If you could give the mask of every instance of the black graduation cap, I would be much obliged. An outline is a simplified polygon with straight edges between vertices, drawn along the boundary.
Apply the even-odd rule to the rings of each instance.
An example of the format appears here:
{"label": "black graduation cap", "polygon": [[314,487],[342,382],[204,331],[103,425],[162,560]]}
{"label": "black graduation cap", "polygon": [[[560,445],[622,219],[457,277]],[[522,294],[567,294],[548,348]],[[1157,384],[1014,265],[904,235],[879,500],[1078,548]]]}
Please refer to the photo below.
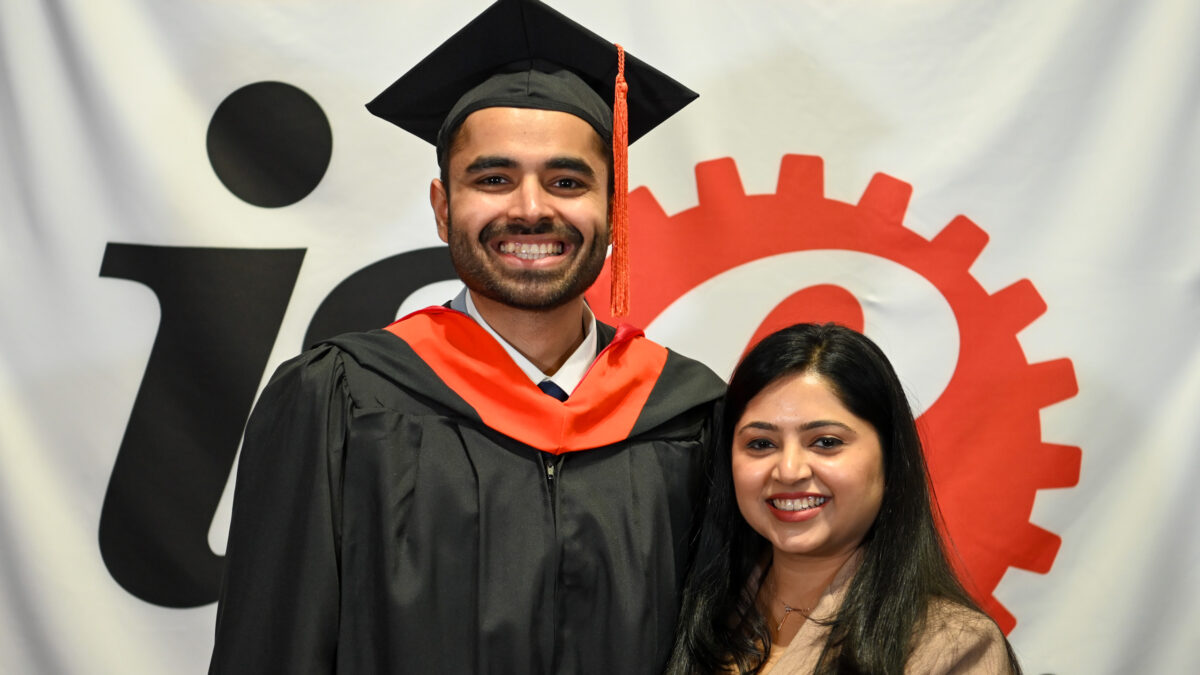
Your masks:
{"label": "black graduation cap", "polygon": [[[606,141],[613,141],[612,121],[615,79],[618,71],[618,47],[538,0],[499,0],[436,49],[367,105],[368,110],[437,146],[440,160],[450,133],[473,111],[489,107],[516,107],[555,110],[571,113],[590,123]],[[624,55],[624,77],[628,87],[628,143],[636,140],[696,98],[697,94],[632,55]]]}
{"label": "black graduation cap", "polygon": [[612,252],[612,315],[627,316],[629,303],[628,277],[627,146],[695,99],[698,94],[537,0],[498,0],[366,105],[369,111],[435,145],[440,163],[453,131],[474,111],[491,107],[531,108],[567,112],[587,121],[613,149]]}

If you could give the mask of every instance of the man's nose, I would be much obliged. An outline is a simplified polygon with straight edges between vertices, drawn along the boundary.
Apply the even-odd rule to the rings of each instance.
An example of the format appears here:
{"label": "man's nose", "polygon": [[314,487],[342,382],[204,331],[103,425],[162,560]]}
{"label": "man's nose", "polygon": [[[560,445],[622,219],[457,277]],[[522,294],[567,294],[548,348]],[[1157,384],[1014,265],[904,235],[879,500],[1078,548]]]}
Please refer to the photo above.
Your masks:
{"label": "man's nose", "polygon": [[550,203],[551,196],[534,175],[523,179],[512,193],[512,198],[507,215],[510,222],[520,222],[529,225],[533,225],[549,218],[552,214]]}

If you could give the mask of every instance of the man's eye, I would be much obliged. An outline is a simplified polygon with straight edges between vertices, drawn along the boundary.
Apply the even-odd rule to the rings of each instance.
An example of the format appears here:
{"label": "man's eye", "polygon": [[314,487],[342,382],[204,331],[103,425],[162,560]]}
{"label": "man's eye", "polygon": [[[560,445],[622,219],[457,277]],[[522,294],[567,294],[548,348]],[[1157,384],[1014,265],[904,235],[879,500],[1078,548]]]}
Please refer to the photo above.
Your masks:
{"label": "man's eye", "polygon": [[555,188],[571,190],[585,187],[585,184],[578,180],[573,178],[560,178],[555,180],[552,184]]}
{"label": "man's eye", "polygon": [[486,176],[478,180],[477,183],[483,185],[501,185],[507,182],[504,176],[492,175],[490,176]]}

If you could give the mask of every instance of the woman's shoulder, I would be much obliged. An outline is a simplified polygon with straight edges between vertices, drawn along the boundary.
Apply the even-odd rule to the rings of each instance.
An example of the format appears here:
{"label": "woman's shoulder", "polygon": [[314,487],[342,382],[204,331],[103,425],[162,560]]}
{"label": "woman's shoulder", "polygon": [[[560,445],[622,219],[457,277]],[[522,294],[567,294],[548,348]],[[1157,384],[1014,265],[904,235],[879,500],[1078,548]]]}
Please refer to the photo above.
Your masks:
{"label": "woman's shoulder", "polygon": [[931,600],[925,624],[926,631],[950,634],[960,633],[990,636],[999,639],[1004,636],[993,619],[983,612],[976,609],[945,598],[937,598]]}
{"label": "woman's shoulder", "polygon": [[977,610],[946,599],[937,599],[932,602],[926,619],[906,668],[906,672],[928,674],[974,673],[983,674],[1007,674],[1012,672],[1008,644],[1001,630],[989,616]]}

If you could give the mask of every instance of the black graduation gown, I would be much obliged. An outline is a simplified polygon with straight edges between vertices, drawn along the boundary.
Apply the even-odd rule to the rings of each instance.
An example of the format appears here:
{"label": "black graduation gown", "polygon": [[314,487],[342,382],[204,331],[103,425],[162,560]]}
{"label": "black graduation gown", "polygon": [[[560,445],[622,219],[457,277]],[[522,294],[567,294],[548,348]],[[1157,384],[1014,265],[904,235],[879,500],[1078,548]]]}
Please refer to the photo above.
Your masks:
{"label": "black graduation gown", "polygon": [[265,389],[248,425],[240,463],[210,673],[659,673],[670,652],[702,459],[713,407],[725,385],[705,366],[656,345],[633,331],[597,325],[603,350],[566,404],[541,393],[484,330],[460,312],[432,307],[382,330],[337,337],[282,365]]}

